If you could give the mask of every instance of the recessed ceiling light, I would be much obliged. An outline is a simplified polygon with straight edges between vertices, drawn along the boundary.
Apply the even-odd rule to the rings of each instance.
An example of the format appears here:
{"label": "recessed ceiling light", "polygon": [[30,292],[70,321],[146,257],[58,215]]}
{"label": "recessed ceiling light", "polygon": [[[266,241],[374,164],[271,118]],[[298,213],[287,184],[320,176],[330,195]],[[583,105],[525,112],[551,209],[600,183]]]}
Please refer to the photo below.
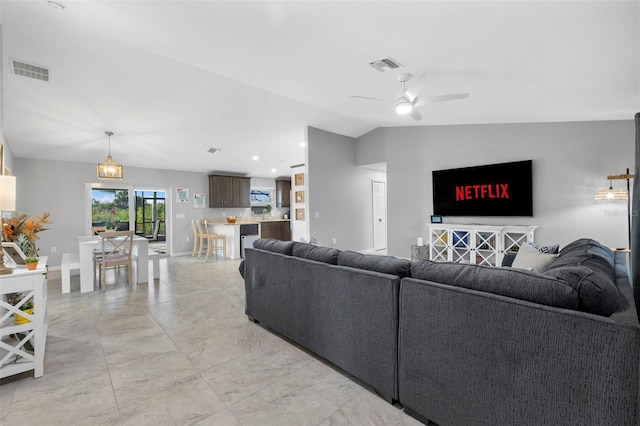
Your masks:
{"label": "recessed ceiling light", "polygon": [[301,142],[300,145],[301,147],[305,147],[306,146],[306,142]]}
{"label": "recessed ceiling light", "polygon": [[260,158],[256,155],[254,155],[253,157],[252,155],[252,160],[254,161],[258,161],[259,159]]}
{"label": "recessed ceiling light", "polygon": [[276,168],[272,169],[271,170],[272,173],[276,173],[278,171],[275,169]]}

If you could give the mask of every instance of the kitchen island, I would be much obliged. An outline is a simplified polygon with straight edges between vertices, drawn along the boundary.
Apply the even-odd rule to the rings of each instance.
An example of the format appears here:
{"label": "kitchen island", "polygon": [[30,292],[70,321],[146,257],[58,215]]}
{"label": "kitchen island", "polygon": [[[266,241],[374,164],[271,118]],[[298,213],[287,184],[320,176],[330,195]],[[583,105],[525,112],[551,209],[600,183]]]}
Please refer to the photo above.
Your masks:
{"label": "kitchen island", "polygon": [[237,259],[241,258],[241,246],[240,248],[241,234],[240,229],[242,225],[258,225],[258,234],[260,238],[272,238],[284,240],[290,240],[291,233],[290,226],[290,219],[274,218],[265,219],[259,218],[241,218],[235,223],[227,223],[225,219],[219,219],[207,220],[211,232],[218,235],[224,235],[227,240],[227,257],[231,259]]}

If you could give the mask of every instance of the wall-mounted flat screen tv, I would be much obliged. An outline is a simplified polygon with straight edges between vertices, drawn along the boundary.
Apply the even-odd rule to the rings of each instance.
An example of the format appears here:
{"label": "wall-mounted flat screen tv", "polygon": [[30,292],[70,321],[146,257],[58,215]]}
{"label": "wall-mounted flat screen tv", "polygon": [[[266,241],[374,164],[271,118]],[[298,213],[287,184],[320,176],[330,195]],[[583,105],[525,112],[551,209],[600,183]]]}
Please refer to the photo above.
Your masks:
{"label": "wall-mounted flat screen tv", "polygon": [[442,216],[533,216],[532,171],[532,160],[435,171],[432,172],[434,214]]}

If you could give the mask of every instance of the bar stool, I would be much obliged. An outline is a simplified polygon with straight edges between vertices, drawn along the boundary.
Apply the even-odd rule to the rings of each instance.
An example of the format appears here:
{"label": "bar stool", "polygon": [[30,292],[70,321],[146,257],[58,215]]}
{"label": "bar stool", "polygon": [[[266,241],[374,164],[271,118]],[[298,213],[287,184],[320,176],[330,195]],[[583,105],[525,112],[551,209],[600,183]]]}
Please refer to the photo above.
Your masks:
{"label": "bar stool", "polygon": [[[209,232],[209,225],[207,221],[208,220],[204,220],[204,227],[201,231],[204,237],[202,241],[205,239],[207,240],[207,250],[205,258],[205,264],[212,251],[212,249],[217,252],[217,251],[221,250],[223,255],[223,259],[227,257],[226,243],[226,236],[222,235],[214,234]],[[221,245],[218,243],[222,243]],[[201,247],[202,249],[202,242]]]}

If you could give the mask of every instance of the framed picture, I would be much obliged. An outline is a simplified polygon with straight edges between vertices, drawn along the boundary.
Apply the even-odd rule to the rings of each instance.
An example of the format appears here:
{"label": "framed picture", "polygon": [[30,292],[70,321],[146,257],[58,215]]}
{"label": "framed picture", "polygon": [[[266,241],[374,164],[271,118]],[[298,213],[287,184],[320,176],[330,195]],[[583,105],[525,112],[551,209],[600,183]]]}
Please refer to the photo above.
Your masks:
{"label": "framed picture", "polygon": [[176,188],[176,203],[180,203],[184,204],[189,202],[189,188]]}
{"label": "framed picture", "polygon": [[299,220],[304,221],[305,219],[305,209],[303,208],[299,209],[296,209],[295,212],[295,216],[296,220]]}
{"label": "framed picture", "polygon": [[442,218],[442,216],[438,215],[431,215],[431,223],[434,224],[441,224],[443,223]]}
{"label": "framed picture", "polygon": [[13,261],[15,263],[20,265],[24,265],[26,256],[21,250],[17,244],[12,242],[2,242],[2,246],[4,253],[10,257]]}
{"label": "framed picture", "polygon": [[296,191],[295,194],[295,202],[298,203],[304,203],[304,191]]}
{"label": "framed picture", "polygon": [[194,193],[194,208],[205,208],[206,200],[206,194],[204,193]]}
{"label": "framed picture", "polygon": [[296,186],[303,186],[304,184],[304,173],[299,173],[294,175],[294,182]]}

